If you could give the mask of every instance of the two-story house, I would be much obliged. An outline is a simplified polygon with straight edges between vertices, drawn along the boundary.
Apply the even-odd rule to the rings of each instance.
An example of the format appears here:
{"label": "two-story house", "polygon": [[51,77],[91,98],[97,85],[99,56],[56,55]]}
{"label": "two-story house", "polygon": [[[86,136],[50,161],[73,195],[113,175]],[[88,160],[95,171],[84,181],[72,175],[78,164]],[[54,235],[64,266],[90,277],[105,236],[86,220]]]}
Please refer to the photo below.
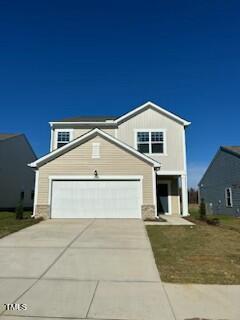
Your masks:
{"label": "two-story house", "polygon": [[188,215],[187,184],[186,155],[185,128],[191,123],[150,102],[148,102],[118,117],[79,117],[50,122],[51,134],[50,153],[30,164],[36,171],[36,182],[34,212],[35,217],[55,218],[154,218],[160,214]]}
{"label": "two-story house", "polygon": [[27,209],[32,209],[33,205],[34,191],[34,178],[35,180],[34,172],[28,167],[28,163],[37,159],[37,158],[27,138],[24,134],[0,133],[0,210],[14,210],[21,200],[23,207]]}
{"label": "two-story house", "polygon": [[198,185],[199,189],[199,201],[203,200],[206,206],[206,213],[210,215],[229,215],[240,216],[240,146],[220,146],[220,147],[200,181]]}

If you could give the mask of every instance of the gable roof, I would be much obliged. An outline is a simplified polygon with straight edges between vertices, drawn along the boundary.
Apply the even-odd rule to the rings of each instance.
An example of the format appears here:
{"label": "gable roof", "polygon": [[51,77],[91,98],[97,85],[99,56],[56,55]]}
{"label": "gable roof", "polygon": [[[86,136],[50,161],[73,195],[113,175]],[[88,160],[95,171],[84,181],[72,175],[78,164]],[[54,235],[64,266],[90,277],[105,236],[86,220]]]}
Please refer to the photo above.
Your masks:
{"label": "gable roof", "polygon": [[36,161],[32,163],[29,164],[30,167],[37,168],[52,160],[61,155],[64,154],[73,149],[77,146],[87,141],[96,135],[99,135],[103,137],[121,147],[135,156],[151,164],[156,167],[160,167],[161,165],[160,163],[145,155],[141,153],[135,149],[124,143],[112,136],[101,130],[97,128],[94,129],[88,132],[73,140],[64,146],[55,150],[40,158]]}
{"label": "gable roof", "polygon": [[11,138],[21,135],[22,134],[14,134],[4,133],[0,133],[0,141],[4,141]]}
{"label": "gable roof", "polygon": [[198,184],[198,186],[200,186],[207,173],[213,164],[215,160],[221,151],[223,151],[238,157],[240,158],[240,146],[220,146],[220,147],[214,156],[209,165],[205,171],[203,175]]}
{"label": "gable roof", "polygon": [[185,126],[187,126],[191,124],[192,123],[180,117],[175,114],[168,111],[164,108],[157,105],[150,101],[147,102],[118,117],[114,116],[84,116],[68,118],[58,121],[54,121],[50,122],[50,125],[55,124],[64,124],[69,123],[67,124],[86,123],[102,123],[106,124],[107,123],[118,124],[123,122],[137,114],[143,111],[144,109],[151,108],[163,114],[173,120]]}
{"label": "gable roof", "polygon": [[157,111],[158,112],[160,112],[166,116],[184,125],[185,126],[187,126],[191,124],[192,123],[172,113],[161,107],[150,101],[148,101],[142,105],[133,109],[133,110],[119,117],[115,120],[116,123],[120,123],[140,112],[145,109],[150,108],[151,108]]}

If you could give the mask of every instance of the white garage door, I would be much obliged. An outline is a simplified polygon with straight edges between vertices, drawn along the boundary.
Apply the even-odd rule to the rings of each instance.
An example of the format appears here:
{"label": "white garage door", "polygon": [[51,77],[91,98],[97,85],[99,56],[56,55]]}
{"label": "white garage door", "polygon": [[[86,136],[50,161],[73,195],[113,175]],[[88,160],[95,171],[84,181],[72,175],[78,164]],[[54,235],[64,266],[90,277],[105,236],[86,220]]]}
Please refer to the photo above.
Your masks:
{"label": "white garage door", "polygon": [[72,181],[52,181],[52,193],[51,216],[53,218],[141,218],[141,182],[138,180],[90,180]]}

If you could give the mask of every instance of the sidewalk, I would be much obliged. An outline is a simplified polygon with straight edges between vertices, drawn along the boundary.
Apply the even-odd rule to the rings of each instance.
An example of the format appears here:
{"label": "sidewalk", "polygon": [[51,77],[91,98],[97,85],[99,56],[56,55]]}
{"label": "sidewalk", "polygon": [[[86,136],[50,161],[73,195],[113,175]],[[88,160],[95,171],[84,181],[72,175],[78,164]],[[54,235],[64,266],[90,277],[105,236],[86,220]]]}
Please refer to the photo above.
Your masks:
{"label": "sidewalk", "polygon": [[176,320],[203,320],[240,320],[240,285],[219,285],[177,284],[163,283],[164,288],[173,310]]}
{"label": "sidewalk", "polygon": [[193,225],[195,224],[185,219],[180,216],[168,215],[162,215],[161,218],[167,221],[163,222],[164,221],[144,221],[145,225],[159,225],[163,226],[170,225]]}

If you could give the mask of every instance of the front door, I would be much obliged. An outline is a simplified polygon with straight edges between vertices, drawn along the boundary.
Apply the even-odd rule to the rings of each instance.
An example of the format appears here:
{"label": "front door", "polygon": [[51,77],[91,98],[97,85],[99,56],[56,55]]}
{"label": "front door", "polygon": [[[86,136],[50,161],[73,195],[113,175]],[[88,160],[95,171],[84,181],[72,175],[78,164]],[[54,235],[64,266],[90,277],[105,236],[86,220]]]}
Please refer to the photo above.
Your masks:
{"label": "front door", "polygon": [[158,214],[168,214],[170,213],[169,206],[169,187],[168,183],[159,183],[157,186],[157,208]]}

